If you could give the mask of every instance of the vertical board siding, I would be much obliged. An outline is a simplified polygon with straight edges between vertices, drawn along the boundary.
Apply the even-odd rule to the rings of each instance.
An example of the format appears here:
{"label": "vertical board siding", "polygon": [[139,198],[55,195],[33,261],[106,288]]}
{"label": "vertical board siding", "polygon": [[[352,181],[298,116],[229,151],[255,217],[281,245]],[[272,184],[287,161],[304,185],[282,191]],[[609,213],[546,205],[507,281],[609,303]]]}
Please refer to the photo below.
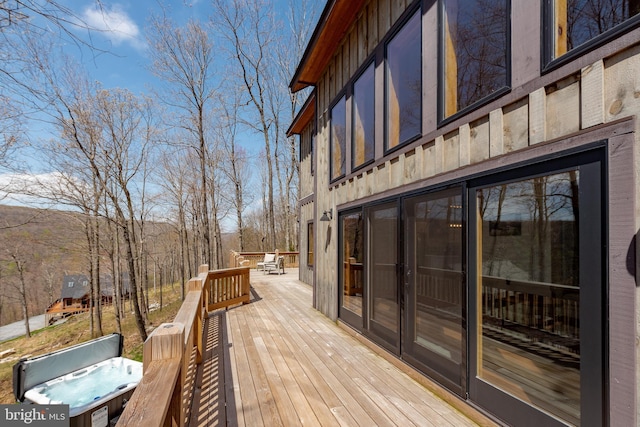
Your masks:
{"label": "vertical board siding", "polygon": [[504,149],[505,153],[514,151],[528,147],[529,126],[528,125],[528,98],[523,99],[504,108],[504,114],[503,118],[504,124]]}
{"label": "vertical board siding", "polygon": [[443,149],[442,151],[443,157],[443,172],[450,171],[458,168],[459,166],[460,151],[459,140],[459,134],[457,131],[453,133],[446,136],[444,140],[442,145]]}
{"label": "vertical board siding", "polygon": [[553,139],[576,132],[580,129],[580,85],[579,80],[576,76],[571,76],[548,87],[546,97],[546,139]]}
{"label": "vertical board siding", "polygon": [[604,62],[601,60],[591,65],[583,68],[581,72],[581,93],[580,97],[581,105],[581,128],[586,128],[604,123]]}

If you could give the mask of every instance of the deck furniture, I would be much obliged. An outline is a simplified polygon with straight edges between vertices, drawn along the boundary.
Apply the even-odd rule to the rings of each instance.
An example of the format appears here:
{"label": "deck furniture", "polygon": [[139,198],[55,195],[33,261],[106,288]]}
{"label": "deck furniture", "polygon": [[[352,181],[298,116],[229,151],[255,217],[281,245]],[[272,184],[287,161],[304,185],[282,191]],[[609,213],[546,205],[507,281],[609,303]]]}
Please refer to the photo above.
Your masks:
{"label": "deck furniture", "polygon": [[271,271],[276,271],[279,275],[285,273],[284,268],[284,256],[279,256],[272,262],[265,262],[263,267],[265,275],[266,274],[270,274]]}
{"label": "deck furniture", "polygon": [[276,258],[276,253],[265,253],[264,257],[262,262],[257,262],[256,265],[256,270],[264,270],[265,266],[265,264],[275,262]]}

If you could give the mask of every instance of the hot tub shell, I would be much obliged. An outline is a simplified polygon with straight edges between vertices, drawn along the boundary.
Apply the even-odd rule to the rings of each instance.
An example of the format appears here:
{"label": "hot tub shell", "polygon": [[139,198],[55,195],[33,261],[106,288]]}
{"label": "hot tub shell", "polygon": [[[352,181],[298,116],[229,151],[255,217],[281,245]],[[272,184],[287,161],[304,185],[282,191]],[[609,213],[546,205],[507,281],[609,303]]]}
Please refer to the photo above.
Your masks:
{"label": "hot tub shell", "polygon": [[[134,370],[141,375],[142,371],[142,363],[121,357],[123,341],[121,334],[112,334],[100,338],[30,359],[22,360],[13,366],[13,382],[14,394],[17,401],[26,403],[49,404],[69,403],[62,398],[49,399],[45,394],[46,389],[58,383],[76,378],[102,366],[118,364],[126,369]],[[134,392],[139,380],[124,382],[114,390],[103,396],[98,396],[88,403],[69,408],[70,423],[72,427],[92,426],[92,417],[99,417],[103,421],[106,410],[108,419],[107,423],[119,415],[124,405]]]}

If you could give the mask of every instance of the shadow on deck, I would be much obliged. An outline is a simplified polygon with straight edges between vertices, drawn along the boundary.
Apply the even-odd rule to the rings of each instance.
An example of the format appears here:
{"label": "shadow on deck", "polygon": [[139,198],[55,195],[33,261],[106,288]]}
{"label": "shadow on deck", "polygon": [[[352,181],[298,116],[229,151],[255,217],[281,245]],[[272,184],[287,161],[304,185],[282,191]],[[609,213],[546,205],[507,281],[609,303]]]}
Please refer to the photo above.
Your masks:
{"label": "shadow on deck", "polygon": [[461,412],[416,381],[313,308],[311,287],[297,280],[297,269],[288,269],[284,275],[266,275],[261,272],[251,271],[252,300],[250,304],[212,313],[204,324],[206,341],[204,360],[195,373],[195,386],[190,414],[190,426],[243,426],[302,425],[335,426],[379,425],[420,426],[451,425],[461,426],[494,425],[490,420],[468,407]]}

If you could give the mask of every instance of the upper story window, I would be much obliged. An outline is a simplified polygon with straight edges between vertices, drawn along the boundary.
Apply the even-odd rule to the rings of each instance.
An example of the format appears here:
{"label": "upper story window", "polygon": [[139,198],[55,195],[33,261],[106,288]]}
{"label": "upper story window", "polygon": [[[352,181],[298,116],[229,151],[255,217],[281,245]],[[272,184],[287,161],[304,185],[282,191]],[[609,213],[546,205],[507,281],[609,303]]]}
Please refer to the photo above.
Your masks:
{"label": "upper story window", "polygon": [[508,1],[464,0],[441,0],[441,53],[440,58],[441,69],[440,84],[443,103],[441,107],[440,119],[444,119],[508,87],[510,83],[508,70],[509,56],[510,11]]}
{"label": "upper story window", "polygon": [[355,169],[374,159],[375,133],[375,81],[374,64],[372,63],[361,75],[355,82],[353,88],[352,102],[353,120],[352,157],[352,169]]}
{"label": "upper story window", "polygon": [[550,22],[548,36],[551,40],[551,45],[547,54],[549,61],[560,57],[596,38],[605,39],[609,35],[613,36],[617,29],[624,30],[627,25],[621,25],[627,21],[631,26],[635,23],[640,23],[640,0],[547,0],[546,7],[547,18]]}
{"label": "upper story window", "polygon": [[421,109],[422,87],[421,16],[418,10],[406,23],[403,27],[389,42],[386,47],[386,149],[389,150],[413,139],[421,134],[421,121],[422,113]]}
{"label": "upper story window", "polygon": [[342,96],[338,102],[331,108],[331,125],[330,138],[331,144],[330,157],[330,176],[332,181],[341,177],[346,174],[346,139],[347,135],[346,126],[346,103],[345,96]]}

